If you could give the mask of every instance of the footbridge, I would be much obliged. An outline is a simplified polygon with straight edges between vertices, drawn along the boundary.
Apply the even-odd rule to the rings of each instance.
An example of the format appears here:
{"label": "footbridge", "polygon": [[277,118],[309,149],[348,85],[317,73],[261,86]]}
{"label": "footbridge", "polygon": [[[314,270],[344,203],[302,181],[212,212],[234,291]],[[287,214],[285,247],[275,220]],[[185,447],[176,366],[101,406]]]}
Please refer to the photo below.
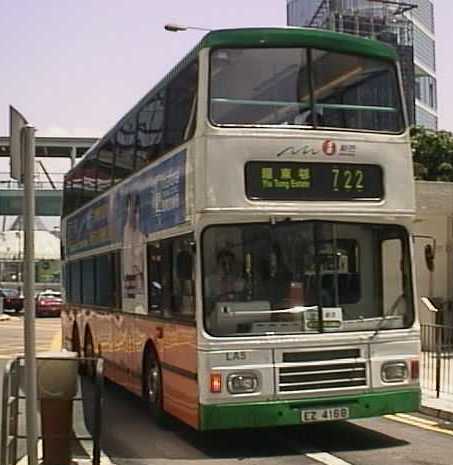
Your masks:
{"label": "footbridge", "polygon": [[[97,140],[96,138],[64,137],[36,137],[36,162],[41,164],[42,172],[35,177],[36,216],[57,216],[61,215],[62,195],[62,183],[63,173],[48,173],[44,165],[39,160],[43,158],[63,158],[70,159],[72,167]],[[8,163],[3,163],[4,169],[0,171],[0,216],[16,216],[22,214],[23,189],[20,183],[10,179],[7,169]],[[0,157],[6,158],[10,156],[9,145],[9,137],[0,137]]]}

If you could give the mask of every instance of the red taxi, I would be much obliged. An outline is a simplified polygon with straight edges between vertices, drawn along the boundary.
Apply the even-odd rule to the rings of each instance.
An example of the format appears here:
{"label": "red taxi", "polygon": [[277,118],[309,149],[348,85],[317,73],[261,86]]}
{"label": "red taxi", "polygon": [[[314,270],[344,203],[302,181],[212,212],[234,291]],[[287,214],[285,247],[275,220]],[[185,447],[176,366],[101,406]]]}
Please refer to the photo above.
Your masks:
{"label": "red taxi", "polygon": [[39,292],[36,297],[35,310],[37,317],[44,316],[59,316],[63,305],[63,301],[61,292],[50,290]]}

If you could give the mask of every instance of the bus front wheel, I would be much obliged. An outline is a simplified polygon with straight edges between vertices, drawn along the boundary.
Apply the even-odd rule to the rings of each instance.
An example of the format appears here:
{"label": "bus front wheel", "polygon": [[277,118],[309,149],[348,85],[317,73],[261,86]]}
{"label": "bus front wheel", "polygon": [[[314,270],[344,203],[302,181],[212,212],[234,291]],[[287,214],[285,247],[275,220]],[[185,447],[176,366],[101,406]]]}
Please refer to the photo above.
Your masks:
{"label": "bus front wheel", "polygon": [[144,358],[143,381],[143,396],[148,408],[156,420],[160,422],[163,418],[164,414],[162,407],[162,380],[160,364],[155,353],[152,349],[147,349]]}

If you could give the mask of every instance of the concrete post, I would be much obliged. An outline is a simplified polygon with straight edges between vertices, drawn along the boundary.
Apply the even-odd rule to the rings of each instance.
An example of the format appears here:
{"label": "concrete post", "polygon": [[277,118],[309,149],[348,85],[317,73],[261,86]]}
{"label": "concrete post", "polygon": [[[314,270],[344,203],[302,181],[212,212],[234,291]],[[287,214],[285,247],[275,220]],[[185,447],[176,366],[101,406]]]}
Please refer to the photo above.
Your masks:
{"label": "concrete post", "polygon": [[38,359],[38,393],[40,401],[41,415],[41,425],[43,441],[43,465],[71,465],[71,444],[73,424],[73,399],[77,390],[77,377],[78,367],[77,352],[50,352],[39,354]]}

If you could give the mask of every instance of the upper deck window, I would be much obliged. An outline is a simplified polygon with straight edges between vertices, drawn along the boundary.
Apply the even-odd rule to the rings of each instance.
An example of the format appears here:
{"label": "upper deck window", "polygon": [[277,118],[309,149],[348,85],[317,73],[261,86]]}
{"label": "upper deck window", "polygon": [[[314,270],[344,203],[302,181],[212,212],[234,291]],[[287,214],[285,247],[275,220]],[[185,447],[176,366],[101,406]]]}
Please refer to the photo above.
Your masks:
{"label": "upper deck window", "polygon": [[297,48],[251,49],[216,49],[212,51],[210,62],[210,119],[213,124],[241,126],[255,125],[274,126],[290,126],[371,131],[398,133],[403,130],[403,119],[398,81],[395,67],[393,63],[357,55],[342,54],[323,50]]}

